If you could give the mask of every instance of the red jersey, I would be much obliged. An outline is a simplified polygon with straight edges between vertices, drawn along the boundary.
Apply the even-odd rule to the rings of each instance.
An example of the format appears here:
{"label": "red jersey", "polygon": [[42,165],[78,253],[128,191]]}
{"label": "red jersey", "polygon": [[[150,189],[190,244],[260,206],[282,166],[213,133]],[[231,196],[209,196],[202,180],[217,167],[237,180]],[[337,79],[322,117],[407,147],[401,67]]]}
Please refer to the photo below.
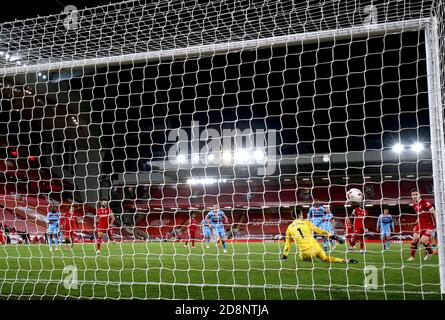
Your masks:
{"label": "red jersey", "polygon": [[346,219],[344,225],[345,225],[345,229],[347,233],[351,233],[348,231],[352,231],[352,224],[350,220],[348,219]]}
{"label": "red jersey", "polygon": [[65,212],[62,216],[62,221],[61,225],[63,226],[63,230],[66,231],[70,231],[74,230],[78,228],[78,224],[77,220],[74,215],[73,215],[69,212]]}
{"label": "red jersey", "polygon": [[196,232],[197,228],[197,220],[195,218],[191,218],[190,221],[189,225],[188,226],[189,231]]}
{"label": "red jersey", "polygon": [[96,214],[98,218],[97,225],[100,228],[107,228],[109,227],[110,217],[111,213],[112,215],[112,210],[109,208],[102,208],[102,207],[98,209],[97,210]]}
{"label": "red jersey", "polygon": [[359,208],[359,207],[354,209],[352,214],[355,216],[354,223],[354,228],[364,228],[364,218],[368,215],[368,211],[365,209]]}
{"label": "red jersey", "polygon": [[418,225],[420,229],[435,229],[435,218],[433,214],[429,211],[433,208],[433,205],[427,201],[423,199],[422,199],[418,202],[420,203],[413,202],[413,208],[415,212],[416,212],[418,216],[417,221],[417,225]]}

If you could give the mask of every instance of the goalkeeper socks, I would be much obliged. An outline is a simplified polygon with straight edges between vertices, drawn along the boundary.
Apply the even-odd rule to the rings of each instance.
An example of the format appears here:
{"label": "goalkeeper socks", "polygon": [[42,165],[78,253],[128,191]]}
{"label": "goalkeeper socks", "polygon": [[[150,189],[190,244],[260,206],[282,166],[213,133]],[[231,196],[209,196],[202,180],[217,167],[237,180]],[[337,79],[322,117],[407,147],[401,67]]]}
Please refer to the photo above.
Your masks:
{"label": "goalkeeper socks", "polygon": [[223,239],[221,242],[222,242],[222,246],[225,251],[226,249],[226,243]]}

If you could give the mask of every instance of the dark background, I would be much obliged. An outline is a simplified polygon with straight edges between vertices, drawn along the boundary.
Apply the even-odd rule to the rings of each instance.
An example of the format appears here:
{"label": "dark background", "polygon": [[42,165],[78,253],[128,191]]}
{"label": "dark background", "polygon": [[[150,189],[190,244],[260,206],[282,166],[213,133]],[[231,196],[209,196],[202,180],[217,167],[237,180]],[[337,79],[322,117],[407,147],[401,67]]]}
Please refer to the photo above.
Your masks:
{"label": "dark background", "polygon": [[0,23],[31,18],[38,16],[44,16],[52,14],[57,14],[63,12],[64,7],[68,5],[75,5],[79,10],[88,7],[103,5],[119,1],[91,0],[48,0],[40,1],[24,0],[22,1],[8,1],[0,12]]}
{"label": "dark background", "polygon": [[[138,170],[136,158],[166,158],[166,137],[170,129],[189,127],[192,120],[200,122],[200,131],[207,128],[278,129],[278,154],[305,154],[390,149],[395,142],[409,143],[419,141],[428,144],[429,138],[428,102],[425,72],[424,38],[421,32],[406,33],[363,39],[310,44],[216,55],[208,58],[181,60],[170,62],[125,65],[86,70],[69,81],[70,90],[80,90],[82,100],[91,101],[91,124],[97,124],[98,132],[93,134],[101,136],[101,146],[106,152],[102,170],[107,173]],[[1,12],[1,21],[11,21],[11,17],[21,19],[62,12],[65,5],[75,5],[78,9],[111,3],[107,1],[58,1],[38,3],[24,2],[10,4],[9,9]],[[20,133],[29,136],[34,130],[19,121],[23,115],[18,114],[8,128],[9,145],[19,145]],[[34,143],[38,145],[42,142],[39,135]]]}

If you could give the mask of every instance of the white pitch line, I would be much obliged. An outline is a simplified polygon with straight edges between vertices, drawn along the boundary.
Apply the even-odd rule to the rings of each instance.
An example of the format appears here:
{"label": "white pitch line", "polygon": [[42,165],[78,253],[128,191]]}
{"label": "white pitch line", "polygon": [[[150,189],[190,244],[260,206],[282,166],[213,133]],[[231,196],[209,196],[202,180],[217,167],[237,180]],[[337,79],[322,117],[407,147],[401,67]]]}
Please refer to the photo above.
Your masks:
{"label": "white pitch line", "polygon": [[[349,288],[345,289],[343,285],[332,284],[331,287],[338,287],[338,289],[326,286],[322,287],[314,287],[306,285],[254,285],[232,284],[221,284],[207,283],[203,284],[189,283],[145,282],[131,282],[125,281],[121,282],[97,280],[98,281],[86,280],[78,280],[78,285],[86,284],[95,285],[134,286],[132,285],[155,286],[165,285],[172,286],[199,287],[232,288],[234,289],[239,288],[267,289],[302,290],[338,292],[357,292],[397,294],[437,295],[441,293],[437,291],[409,291],[389,290],[379,289]],[[0,280],[2,283],[28,283],[33,282],[36,284],[40,283],[49,284],[63,284],[63,280],[43,279],[34,279],[32,278],[24,280],[18,279],[11,279],[5,278]]]}

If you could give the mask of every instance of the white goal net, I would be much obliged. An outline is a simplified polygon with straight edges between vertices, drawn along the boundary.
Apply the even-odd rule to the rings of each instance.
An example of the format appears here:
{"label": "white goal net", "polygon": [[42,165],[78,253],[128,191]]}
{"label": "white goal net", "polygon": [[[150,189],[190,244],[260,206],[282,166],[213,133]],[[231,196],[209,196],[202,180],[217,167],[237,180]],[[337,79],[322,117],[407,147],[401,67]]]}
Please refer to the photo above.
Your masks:
{"label": "white goal net", "polygon": [[[444,104],[444,7],[442,1],[337,1],[193,1],[129,1],[93,8],[79,9],[70,5],[60,14],[0,24],[0,297],[11,299],[440,299],[445,292],[444,229],[445,189]],[[354,187],[363,195],[357,203],[346,195]]]}

